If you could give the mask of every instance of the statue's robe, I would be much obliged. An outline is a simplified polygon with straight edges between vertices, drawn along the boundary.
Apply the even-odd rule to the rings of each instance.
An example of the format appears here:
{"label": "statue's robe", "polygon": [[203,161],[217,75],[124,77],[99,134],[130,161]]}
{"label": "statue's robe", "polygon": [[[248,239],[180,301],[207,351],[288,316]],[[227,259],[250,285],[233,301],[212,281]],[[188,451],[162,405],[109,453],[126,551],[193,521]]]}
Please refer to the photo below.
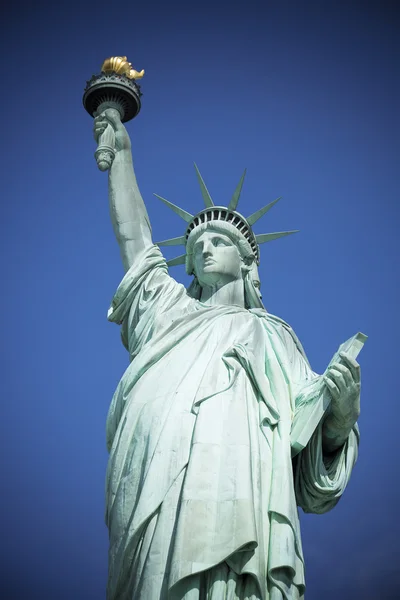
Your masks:
{"label": "statue's robe", "polygon": [[208,306],[188,296],[186,289],[169,276],[166,263],[155,245],[143,253],[122,280],[110,307],[108,319],[122,325],[122,337],[132,359],[114,394],[107,421],[107,440],[110,453],[106,491],[106,520],[110,535],[108,600],[268,600],[304,598],[304,568],[297,505],[309,512],[324,513],[336,504],[346,485],[357,455],[357,431],[352,431],[345,446],[327,458],[322,453],[321,424],[310,435],[310,442],[292,463],[290,432],[299,392],[315,377],[295,336],[287,324],[259,309],[249,310],[236,306]]}

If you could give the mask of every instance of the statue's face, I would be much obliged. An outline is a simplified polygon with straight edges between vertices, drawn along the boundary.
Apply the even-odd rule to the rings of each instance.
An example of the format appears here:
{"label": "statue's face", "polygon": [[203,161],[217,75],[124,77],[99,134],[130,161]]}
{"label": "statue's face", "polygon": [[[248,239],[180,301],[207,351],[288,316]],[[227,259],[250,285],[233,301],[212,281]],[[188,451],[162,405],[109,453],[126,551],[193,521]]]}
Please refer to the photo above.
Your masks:
{"label": "statue's face", "polygon": [[241,256],[237,247],[233,241],[226,235],[218,232],[210,230],[201,234],[194,244],[193,249],[193,262],[194,270],[200,286],[208,286],[223,285],[231,281],[243,278],[241,268],[243,264]]}

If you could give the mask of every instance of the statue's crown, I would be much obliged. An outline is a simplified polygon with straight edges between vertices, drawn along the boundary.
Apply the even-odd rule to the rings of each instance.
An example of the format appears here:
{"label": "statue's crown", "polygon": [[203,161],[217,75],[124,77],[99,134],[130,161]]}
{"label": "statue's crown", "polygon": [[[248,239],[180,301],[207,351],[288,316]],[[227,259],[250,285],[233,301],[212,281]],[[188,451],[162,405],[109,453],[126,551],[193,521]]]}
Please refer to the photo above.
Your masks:
{"label": "statue's crown", "polygon": [[[195,165],[196,172],[206,208],[194,215],[175,205],[157,194],[154,194],[184,220],[188,223],[185,234],[179,237],[157,242],[158,246],[169,246],[182,245],[186,247],[190,234],[198,227],[206,223],[219,222],[227,229],[233,228],[249,245],[256,262],[259,265],[260,259],[259,245],[297,232],[298,230],[260,234],[254,234],[252,226],[278,202],[281,198],[276,199],[249,216],[245,217],[236,211],[246,173],[246,169],[239,182],[227,207],[215,206],[196,164]],[[186,253],[166,262],[170,266],[186,263]]]}

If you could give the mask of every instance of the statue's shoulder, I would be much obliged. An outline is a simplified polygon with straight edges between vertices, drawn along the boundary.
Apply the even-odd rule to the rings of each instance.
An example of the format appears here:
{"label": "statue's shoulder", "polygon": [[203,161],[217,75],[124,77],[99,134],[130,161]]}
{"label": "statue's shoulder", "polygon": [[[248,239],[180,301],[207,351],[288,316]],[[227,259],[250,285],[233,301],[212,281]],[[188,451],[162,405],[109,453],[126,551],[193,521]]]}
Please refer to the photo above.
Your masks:
{"label": "statue's shoulder", "polygon": [[281,337],[286,338],[288,333],[293,339],[297,340],[297,337],[292,328],[286,321],[279,317],[270,313],[265,313],[265,317],[268,322],[276,331]]}
{"label": "statue's shoulder", "polygon": [[281,318],[277,316],[270,313],[266,313],[266,318],[269,323],[275,328],[280,337],[284,339],[288,337],[288,333],[298,350],[305,359],[308,365],[309,363],[305,353],[304,349],[299,339],[290,325],[285,321]]}
{"label": "statue's shoulder", "polygon": [[285,321],[279,317],[268,312],[264,309],[258,308],[250,308],[249,312],[256,315],[261,318],[266,319],[278,332],[283,328],[289,331],[292,331],[290,325]]}
{"label": "statue's shoulder", "polygon": [[283,327],[284,329],[288,330],[292,330],[292,329],[288,323],[281,318],[277,316],[270,313],[266,312],[266,319],[272,324],[278,328],[278,329]]}

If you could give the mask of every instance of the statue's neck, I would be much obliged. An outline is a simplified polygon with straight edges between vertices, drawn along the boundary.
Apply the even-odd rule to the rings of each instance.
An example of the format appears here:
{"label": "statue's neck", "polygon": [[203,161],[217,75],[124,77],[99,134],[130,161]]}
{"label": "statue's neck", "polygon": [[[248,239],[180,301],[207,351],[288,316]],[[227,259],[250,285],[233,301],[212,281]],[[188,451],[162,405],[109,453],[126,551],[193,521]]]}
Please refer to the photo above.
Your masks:
{"label": "statue's neck", "polygon": [[245,308],[244,289],[243,279],[236,279],[238,280],[231,281],[222,285],[208,286],[202,287],[202,291],[200,301],[208,305],[233,305]]}

